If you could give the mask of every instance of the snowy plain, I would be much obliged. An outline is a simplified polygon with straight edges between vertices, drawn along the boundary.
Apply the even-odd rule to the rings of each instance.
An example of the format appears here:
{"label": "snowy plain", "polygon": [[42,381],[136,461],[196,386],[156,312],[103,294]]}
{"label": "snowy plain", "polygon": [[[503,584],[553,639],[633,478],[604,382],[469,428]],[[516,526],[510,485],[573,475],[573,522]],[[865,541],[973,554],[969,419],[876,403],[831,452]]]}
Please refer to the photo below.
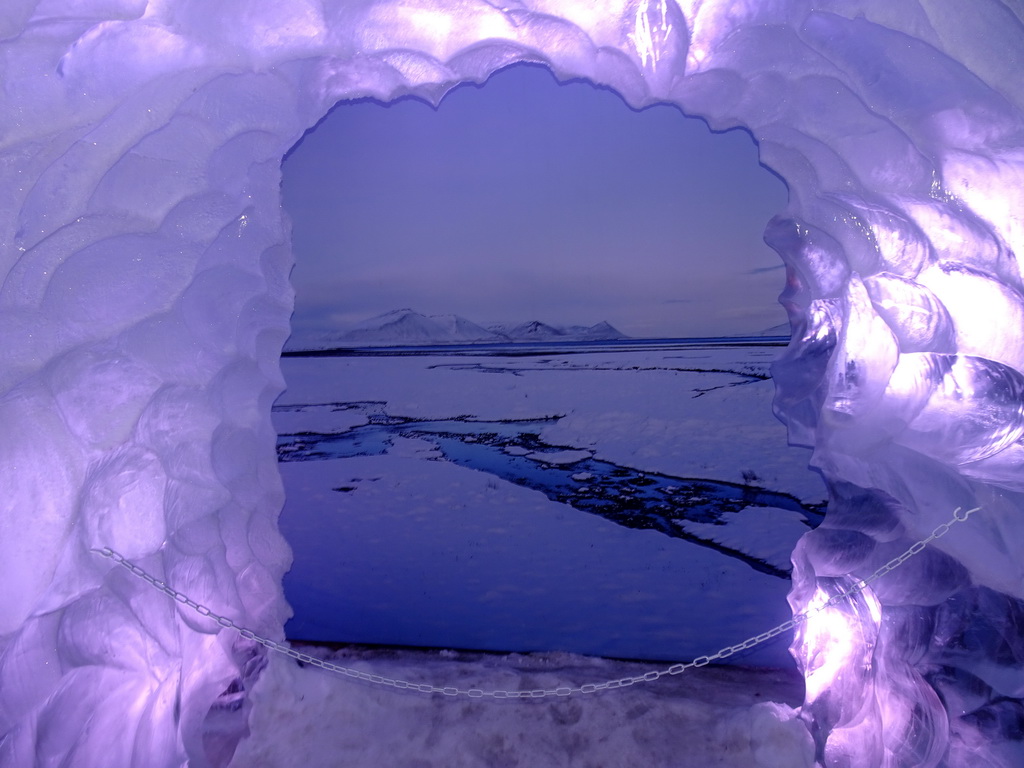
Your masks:
{"label": "snowy plain", "polygon": [[[445,353],[283,358],[287,386],[274,411],[287,500],[280,524],[297,557],[284,586],[297,615],[286,628],[289,638],[341,644],[313,646],[311,653],[416,682],[524,689],[616,678],[711,653],[788,619],[788,552],[811,524],[801,506],[815,511],[824,499],[824,485],[807,466],[809,451],[787,446],[784,427],[771,414],[772,383],[766,374],[779,345],[702,345],[541,350],[533,354]],[[793,715],[803,690],[783,637],[737,660],[738,666],[690,670],[683,676],[587,697],[525,702],[456,701],[358,685],[275,656],[254,691],[253,737],[240,748],[235,766],[511,766],[515,765],[800,766],[812,764],[804,727]],[[591,508],[599,482],[626,505],[635,501],[627,482],[653,485],[666,499],[668,531],[638,519],[595,514]],[[702,495],[675,490],[690,481],[719,481],[732,498],[729,515],[708,516]],[[788,496],[787,510],[756,499],[757,489]],[[284,727],[282,717],[296,735],[265,743],[259,733]]]}
{"label": "snowy plain", "polygon": [[[630,351],[610,345],[609,351],[540,355],[495,358],[483,351],[476,355],[384,355],[369,357],[286,357],[281,361],[288,387],[275,406],[274,420],[279,434],[325,428],[342,431],[370,420],[349,411],[289,410],[289,406],[386,401],[390,414],[423,419],[437,419],[469,414],[478,420],[562,418],[544,428],[541,436],[551,445],[571,445],[595,450],[604,458],[648,471],[742,483],[744,470],[754,470],[765,487],[786,491],[808,502],[824,500],[824,488],[819,475],[807,469],[811,451],[787,445],[785,428],[770,411],[775,388],[769,378],[769,365],[782,346],[721,346],[709,344],[680,349],[660,347]],[[325,427],[324,416],[340,421]]]}

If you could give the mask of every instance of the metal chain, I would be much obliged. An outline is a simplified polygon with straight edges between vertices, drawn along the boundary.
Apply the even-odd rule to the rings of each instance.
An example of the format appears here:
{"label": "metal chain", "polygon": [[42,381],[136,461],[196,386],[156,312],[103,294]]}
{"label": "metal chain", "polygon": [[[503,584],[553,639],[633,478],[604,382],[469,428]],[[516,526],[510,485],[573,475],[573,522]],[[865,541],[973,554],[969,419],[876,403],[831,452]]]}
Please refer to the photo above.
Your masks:
{"label": "metal chain", "polygon": [[639,683],[652,682],[664,676],[679,675],[688,669],[703,667],[759,645],[805,622],[813,615],[861,592],[869,585],[922,551],[932,542],[948,533],[953,525],[966,521],[980,506],[964,512],[958,506],[949,521],[937,526],[928,537],[915,543],[904,552],[846,590],[837,594],[816,608],[807,609],[786,622],[734,645],[723,648],[711,655],[701,656],[688,663],[677,663],[663,669],[649,671],[641,675],[576,686],[514,691],[502,690],[465,689],[452,686],[443,687],[391,678],[335,664],[299,651],[281,643],[265,638],[200,604],[156,578],[109,547],[91,550],[112,560],[175,601],[216,622],[220,627],[234,630],[245,639],[256,642],[271,650],[306,664],[350,678],[396,689],[456,697],[504,699],[521,699],[570,696],[576,694],[589,694],[628,687]]}

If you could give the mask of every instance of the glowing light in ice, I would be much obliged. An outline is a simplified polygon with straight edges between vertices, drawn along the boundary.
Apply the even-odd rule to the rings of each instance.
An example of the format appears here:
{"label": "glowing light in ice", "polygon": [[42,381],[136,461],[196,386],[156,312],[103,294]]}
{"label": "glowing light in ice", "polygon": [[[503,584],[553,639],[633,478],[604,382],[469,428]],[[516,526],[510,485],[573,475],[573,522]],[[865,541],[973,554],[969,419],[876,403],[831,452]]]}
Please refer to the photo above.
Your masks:
{"label": "glowing light in ice", "polygon": [[445,40],[451,35],[453,27],[453,19],[449,14],[422,8],[406,8],[405,12],[407,20],[411,26],[431,40]]}
{"label": "glowing light in ice", "polygon": [[657,8],[652,15],[650,0],[642,0],[637,13],[634,32],[629,35],[637,50],[643,66],[656,71],[659,55],[659,49],[673,32],[673,26],[667,17],[668,13],[666,0],[657,0]]}
{"label": "glowing light in ice", "polygon": [[1024,244],[1024,218],[1020,213],[1024,197],[1024,172],[1021,168],[1024,157],[1019,153],[993,157],[979,157],[967,152],[952,152],[944,159],[943,174],[949,191],[998,232],[1010,247],[1018,253]]}
{"label": "glowing light in ice", "polygon": [[[804,625],[799,644],[805,668],[806,702],[812,703],[834,684],[843,671],[855,663],[869,663],[875,631],[881,620],[881,608],[875,596],[868,590],[863,591],[860,598],[851,598],[835,604],[829,604],[830,596],[820,585],[815,591],[806,609],[809,616]],[[861,602],[867,610],[867,618],[856,613],[856,604]],[[865,620],[869,620],[875,624],[869,631],[865,631]]]}
{"label": "glowing light in ice", "polygon": [[[950,263],[939,263],[923,271],[917,278],[918,283],[930,290],[955,320],[956,345],[960,353],[982,357],[1007,365],[1024,372],[1024,345],[1020,344],[1019,334],[1024,325],[1024,298],[1015,288],[997,281],[983,271]],[[976,311],[984,306],[985,312]]]}

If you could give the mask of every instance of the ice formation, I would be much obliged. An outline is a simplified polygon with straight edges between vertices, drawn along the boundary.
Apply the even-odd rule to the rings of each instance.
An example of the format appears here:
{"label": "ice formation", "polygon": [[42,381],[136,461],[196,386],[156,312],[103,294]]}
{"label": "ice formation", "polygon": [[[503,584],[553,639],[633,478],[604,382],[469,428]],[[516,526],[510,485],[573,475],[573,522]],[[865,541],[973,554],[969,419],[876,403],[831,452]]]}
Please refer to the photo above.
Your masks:
{"label": "ice formation", "polygon": [[[1021,733],[1024,589],[1022,284],[1018,256],[1024,253],[1024,12],[1015,0],[721,0],[223,0],[6,0],[1,10],[0,198],[0,473],[0,766],[224,766],[246,728],[246,691],[263,662],[259,649],[174,604],[88,550],[108,544],[222,614],[278,639],[287,609],[279,586],[290,555],[274,524],[282,500],[269,413],[282,384],[277,359],[288,332],[291,252],[278,192],[281,156],[337,102],[361,96],[387,100],[410,93],[435,101],[459,81],[479,81],[515,61],[545,62],[559,77],[582,77],[613,88],[634,106],[669,100],[718,127],[747,126],[759,144],[761,160],[789,183],[791,203],[766,234],[789,268],[784,301],[796,334],[776,372],[779,408],[795,441],[813,446],[832,498],[827,524],[805,538],[795,554],[794,609],[860,578],[963,506],[985,509],[884,580],[824,629],[808,627],[794,647],[812,682],[804,712],[824,764],[868,766],[1009,765],[1006,748]],[[835,631],[854,633],[853,642],[828,641]],[[842,648],[838,664],[821,649]]]}

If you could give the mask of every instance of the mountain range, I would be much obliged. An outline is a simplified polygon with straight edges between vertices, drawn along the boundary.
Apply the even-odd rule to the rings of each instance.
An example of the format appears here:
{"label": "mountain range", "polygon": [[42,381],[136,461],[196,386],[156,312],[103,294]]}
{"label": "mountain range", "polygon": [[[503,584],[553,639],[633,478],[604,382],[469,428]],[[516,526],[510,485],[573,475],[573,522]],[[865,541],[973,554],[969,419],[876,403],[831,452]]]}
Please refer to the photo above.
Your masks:
{"label": "mountain range", "polygon": [[398,309],[366,320],[347,331],[323,333],[289,340],[287,348],[307,350],[328,349],[341,346],[403,346],[475,343],[506,343],[548,341],[582,341],[615,340],[629,338],[605,321],[591,326],[555,326],[536,321],[496,324],[485,327],[457,315],[424,315],[409,309]]}

